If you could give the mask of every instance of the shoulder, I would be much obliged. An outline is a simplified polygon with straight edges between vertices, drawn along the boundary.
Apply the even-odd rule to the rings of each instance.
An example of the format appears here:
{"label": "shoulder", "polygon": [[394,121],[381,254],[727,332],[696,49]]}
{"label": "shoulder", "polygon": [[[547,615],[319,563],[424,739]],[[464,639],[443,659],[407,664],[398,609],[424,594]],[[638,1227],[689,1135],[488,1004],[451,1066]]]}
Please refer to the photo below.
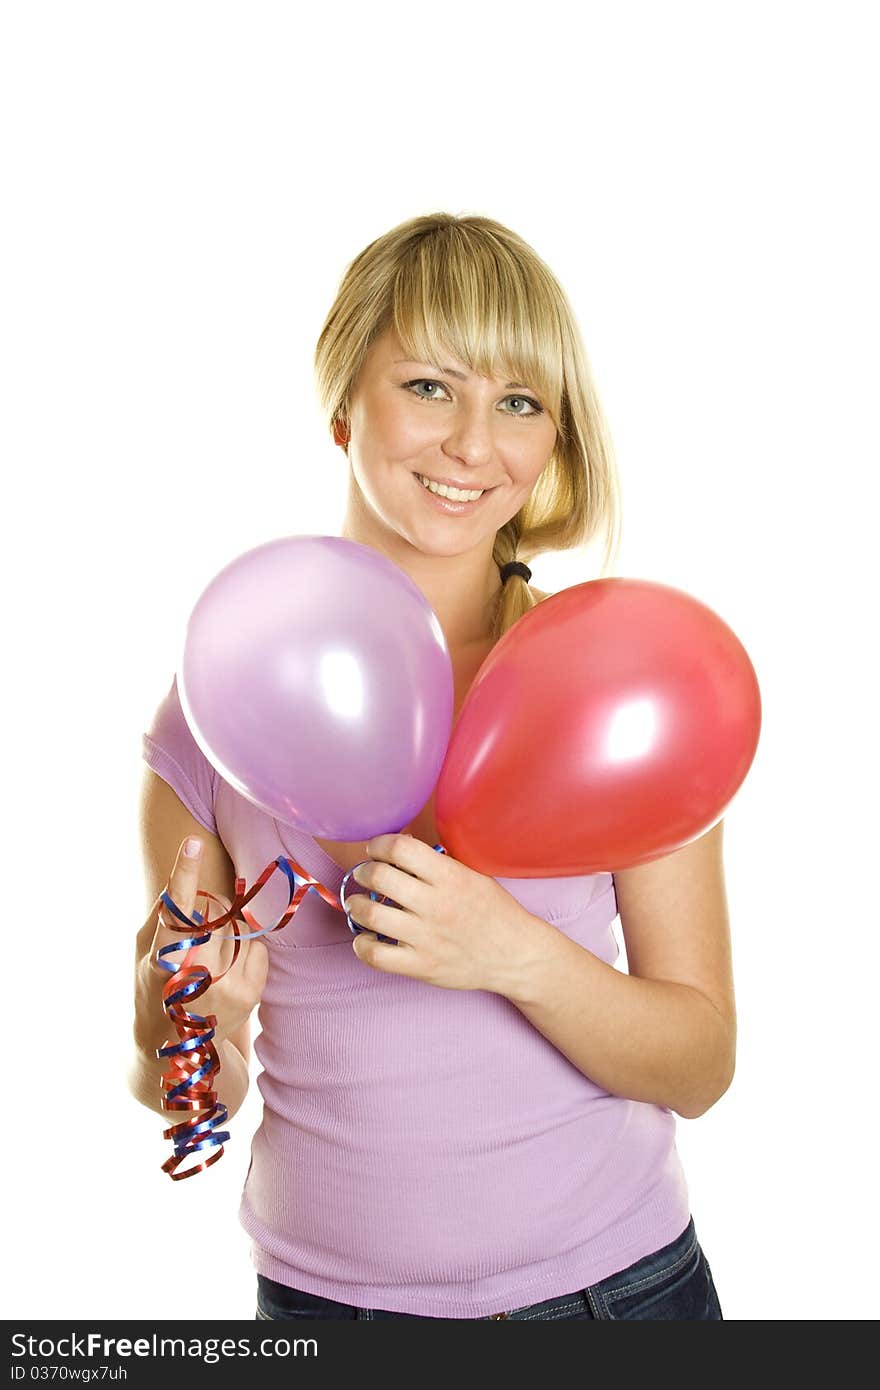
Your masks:
{"label": "shoulder", "polygon": [[169,785],[193,816],[213,834],[217,833],[214,811],[214,803],[219,781],[219,775],[196,741],[183,711],[175,672],[169,689],[154,710],[148,726],[142,733],[142,758],[152,770]]}

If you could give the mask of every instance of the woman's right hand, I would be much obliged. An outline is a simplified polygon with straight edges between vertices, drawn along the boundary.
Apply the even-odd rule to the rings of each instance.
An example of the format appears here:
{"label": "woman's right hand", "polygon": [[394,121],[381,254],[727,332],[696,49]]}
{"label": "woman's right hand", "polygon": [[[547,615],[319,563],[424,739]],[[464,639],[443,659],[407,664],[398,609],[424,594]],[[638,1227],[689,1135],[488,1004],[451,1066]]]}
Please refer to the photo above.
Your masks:
{"label": "woman's right hand", "polygon": [[[248,1018],[262,995],[268,972],[268,950],[262,939],[245,937],[240,943],[236,962],[228,969],[235,947],[231,921],[212,932],[208,941],[185,951],[169,952],[161,961],[177,970],[184,965],[200,964],[210,971],[212,982],[203,994],[187,996],[178,1003],[188,1013],[216,1017],[214,1045],[231,1036]],[[165,889],[181,912],[191,919],[196,906],[202,918],[215,919],[231,907],[229,900],[217,893],[211,898],[197,898],[201,857],[188,857],[185,848],[191,836],[180,845]],[[158,963],[158,952],[164,946],[204,934],[198,926],[178,932],[169,929],[164,922],[173,921],[184,928],[165,903],[160,901],[155,931],[146,967],[151,977],[165,985],[172,977],[172,972]],[[177,1041],[173,1024],[168,1020],[168,1041]],[[251,929],[244,923],[245,933]]]}

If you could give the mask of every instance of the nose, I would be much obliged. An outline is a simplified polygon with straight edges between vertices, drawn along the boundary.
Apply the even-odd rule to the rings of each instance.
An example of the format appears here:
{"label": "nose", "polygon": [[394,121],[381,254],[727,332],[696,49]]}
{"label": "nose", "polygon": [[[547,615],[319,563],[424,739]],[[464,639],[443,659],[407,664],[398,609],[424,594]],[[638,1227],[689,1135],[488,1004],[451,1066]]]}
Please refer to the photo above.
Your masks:
{"label": "nose", "polygon": [[442,450],[449,458],[468,467],[482,467],[491,456],[494,447],[492,409],[487,410],[476,405],[471,408],[462,407],[448,427]]}

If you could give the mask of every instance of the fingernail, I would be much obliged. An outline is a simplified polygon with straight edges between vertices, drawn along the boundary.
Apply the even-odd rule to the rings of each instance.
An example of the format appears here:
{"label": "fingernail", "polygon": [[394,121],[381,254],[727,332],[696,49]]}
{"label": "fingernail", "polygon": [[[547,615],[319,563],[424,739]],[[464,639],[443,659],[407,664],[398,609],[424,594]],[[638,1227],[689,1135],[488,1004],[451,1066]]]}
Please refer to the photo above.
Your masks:
{"label": "fingernail", "polygon": [[196,837],[189,837],[186,841],[184,847],[184,853],[186,857],[193,858],[197,858],[201,851],[201,841]]}

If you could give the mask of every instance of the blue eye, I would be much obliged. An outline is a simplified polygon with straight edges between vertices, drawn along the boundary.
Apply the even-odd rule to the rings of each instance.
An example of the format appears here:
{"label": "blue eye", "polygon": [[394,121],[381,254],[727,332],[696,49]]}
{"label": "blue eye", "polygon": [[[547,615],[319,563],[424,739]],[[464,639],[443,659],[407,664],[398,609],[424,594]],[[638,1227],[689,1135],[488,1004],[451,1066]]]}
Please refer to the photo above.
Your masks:
{"label": "blue eye", "polygon": [[[527,396],[514,394],[505,398],[509,401],[519,401],[527,403],[531,408],[528,412],[516,411],[507,411],[515,418],[528,419],[543,414],[543,407],[535,400]],[[444,383],[430,379],[417,379],[403,384],[405,389],[410,390],[419,400],[426,401],[440,399],[436,392],[429,395],[423,395],[412,389],[421,386],[439,387],[443,391],[447,390]]]}
{"label": "blue eye", "polygon": [[[430,386],[434,387],[441,386],[441,383],[425,379],[407,383],[406,384],[407,389],[420,386]],[[431,399],[435,399],[436,395],[430,396],[420,396],[417,398],[424,400]]]}

